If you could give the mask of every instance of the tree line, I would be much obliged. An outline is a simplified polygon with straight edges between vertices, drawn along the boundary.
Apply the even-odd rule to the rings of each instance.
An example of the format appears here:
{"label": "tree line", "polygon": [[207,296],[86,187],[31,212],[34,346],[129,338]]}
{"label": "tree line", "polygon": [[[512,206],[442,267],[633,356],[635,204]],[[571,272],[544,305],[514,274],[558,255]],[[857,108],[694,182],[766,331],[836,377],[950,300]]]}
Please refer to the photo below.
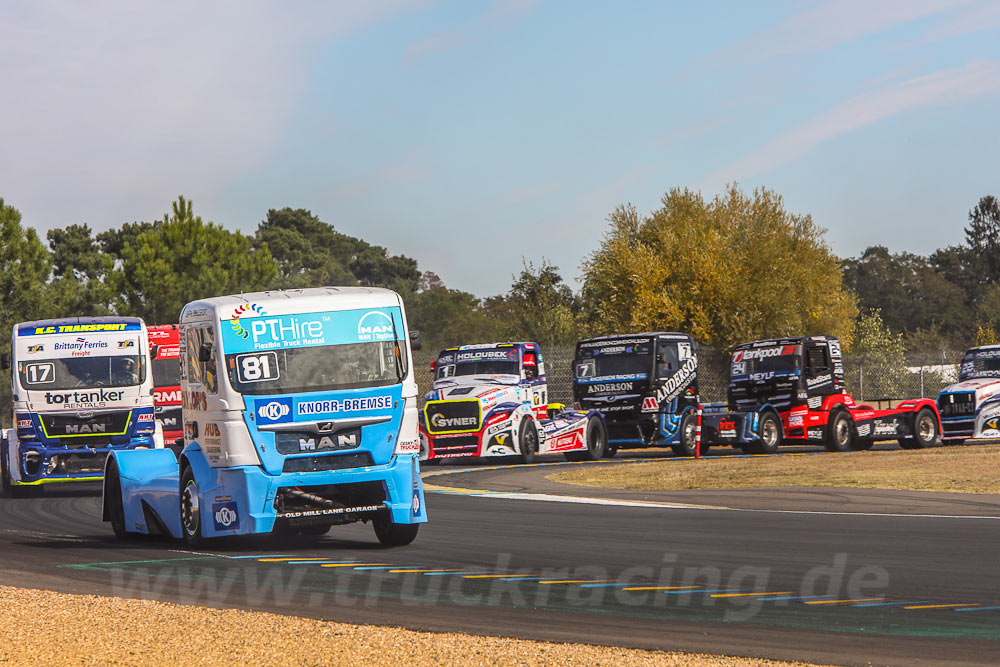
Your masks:
{"label": "tree line", "polygon": [[974,342],[991,340],[1000,325],[1000,206],[994,196],[983,197],[970,212],[964,241],[924,257],[873,246],[856,258],[839,259],[824,241],[825,231],[808,216],[788,212],[779,194],[763,187],[747,193],[734,184],[710,200],[689,189],[671,188],[654,211],[644,214],[624,204],[609,215],[607,231],[581,263],[583,288],[575,293],[552,263],[524,264],[505,293],[486,298],[446,286],[430,268],[420,267],[415,259],[345,234],[306,209],[270,209],[251,236],[196,216],[192,202],[180,196],[160,220],[129,222],[100,233],[78,223],[47,231],[44,242],[14,207],[0,198],[0,324],[6,332],[17,321],[79,315],[135,315],[152,324],[175,322],[184,303],[197,298],[266,289],[337,285],[385,286],[398,291],[405,300],[411,327],[421,330],[428,348],[505,339],[535,340],[544,345],[569,345],[586,336],[641,330],[676,330],[690,332],[702,343],[722,348],[751,339],[800,334],[836,334],[849,349],[956,350]]}

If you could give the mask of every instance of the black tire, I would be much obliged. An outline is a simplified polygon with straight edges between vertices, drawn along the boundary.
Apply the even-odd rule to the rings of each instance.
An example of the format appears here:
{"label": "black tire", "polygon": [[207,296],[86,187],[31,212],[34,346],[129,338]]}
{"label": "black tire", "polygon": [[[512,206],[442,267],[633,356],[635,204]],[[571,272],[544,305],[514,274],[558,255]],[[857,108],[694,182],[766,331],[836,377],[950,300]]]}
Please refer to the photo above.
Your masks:
{"label": "black tire", "polygon": [[[671,445],[671,449],[675,456],[682,457],[694,457],[696,454],[697,439],[696,441],[697,418],[694,413],[689,412],[683,415],[679,428],[679,444]],[[707,449],[704,442],[702,444],[702,453]]]}
{"label": "black tire", "polygon": [[522,462],[526,464],[533,463],[538,452],[538,439],[537,424],[529,416],[525,416],[520,423],[518,430],[519,438],[518,445]]}
{"label": "black tire", "polygon": [[116,538],[120,540],[125,540],[130,538],[126,525],[120,475],[116,464],[112,461],[108,467],[105,478],[105,484],[104,499],[107,504],[109,522]]}
{"label": "black tire", "polygon": [[385,511],[372,521],[376,536],[380,543],[386,547],[396,547],[408,545],[413,542],[418,532],[419,524],[400,524],[392,522],[391,513]]}
{"label": "black tire", "polygon": [[783,439],[783,428],[781,420],[779,416],[773,412],[767,411],[761,417],[759,425],[760,439],[751,444],[753,453],[762,454],[772,454],[776,453]]}
{"label": "black tire", "polygon": [[180,503],[181,531],[182,539],[185,544],[191,546],[198,546],[203,540],[201,526],[201,520],[202,516],[197,484],[191,466],[185,466],[181,476],[179,505]]}
{"label": "black tire", "polygon": [[856,438],[854,442],[854,451],[865,451],[870,450],[874,445],[876,441],[872,438]]}
{"label": "black tire", "polygon": [[930,408],[924,407],[919,410],[914,417],[912,426],[913,436],[910,438],[900,438],[898,442],[903,449],[920,449],[928,447],[934,444],[937,440],[939,435],[937,418],[934,413]]}
{"label": "black tire", "polygon": [[611,445],[609,442],[605,447],[604,458],[614,458],[618,451],[618,447]]}
{"label": "black tire", "polygon": [[564,454],[566,459],[572,461],[596,461],[604,458],[607,445],[607,436],[605,427],[603,421],[597,417],[589,417],[585,429],[585,436],[586,450],[575,452],[571,452]]}
{"label": "black tire", "polygon": [[836,410],[832,415],[828,423],[824,440],[824,445],[827,450],[831,452],[846,452],[852,449],[855,436],[853,421],[848,413],[843,410]]}

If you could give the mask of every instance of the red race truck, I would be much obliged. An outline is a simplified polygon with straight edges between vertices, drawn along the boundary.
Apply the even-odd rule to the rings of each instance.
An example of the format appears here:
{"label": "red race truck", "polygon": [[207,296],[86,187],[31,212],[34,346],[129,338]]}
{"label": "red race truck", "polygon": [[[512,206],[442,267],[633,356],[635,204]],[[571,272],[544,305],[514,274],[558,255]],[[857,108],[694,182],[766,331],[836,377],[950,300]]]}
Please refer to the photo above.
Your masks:
{"label": "red race truck", "polygon": [[161,424],[165,446],[176,449],[183,444],[183,425],[181,407],[181,392],[179,375],[180,363],[179,332],[177,324],[149,326],[149,338],[154,390],[155,417]]}
{"label": "red race truck", "polygon": [[941,421],[935,401],[928,399],[906,400],[889,409],[877,409],[868,405],[857,405],[844,386],[844,370],[839,340],[832,336],[808,336],[757,341],[736,346],[731,357],[728,404],[705,404],[702,428],[703,440],[713,446],[735,446],[748,453],[773,454],[781,444],[819,444],[834,452],[869,449],[876,440],[896,439],[904,449],[924,448],[938,441],[941,433]]}

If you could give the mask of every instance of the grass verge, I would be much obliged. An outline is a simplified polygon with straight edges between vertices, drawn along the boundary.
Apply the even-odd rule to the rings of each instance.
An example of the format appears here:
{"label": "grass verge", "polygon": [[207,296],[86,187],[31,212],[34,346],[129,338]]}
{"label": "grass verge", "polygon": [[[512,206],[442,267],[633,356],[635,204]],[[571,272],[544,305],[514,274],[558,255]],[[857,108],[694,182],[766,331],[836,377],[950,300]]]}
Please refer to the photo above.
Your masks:
{"label": "grass verge", "polygon": [[548,476],[550,480],[578,485],[637,490],[673,490],[791,486],[828,486],[991,494],[1000,494],[1000,444],[951,446],[909,451],[874,451],[839,454],[769,456],[696,460],[671,460],[615,466],[581,466],[569,471]]}

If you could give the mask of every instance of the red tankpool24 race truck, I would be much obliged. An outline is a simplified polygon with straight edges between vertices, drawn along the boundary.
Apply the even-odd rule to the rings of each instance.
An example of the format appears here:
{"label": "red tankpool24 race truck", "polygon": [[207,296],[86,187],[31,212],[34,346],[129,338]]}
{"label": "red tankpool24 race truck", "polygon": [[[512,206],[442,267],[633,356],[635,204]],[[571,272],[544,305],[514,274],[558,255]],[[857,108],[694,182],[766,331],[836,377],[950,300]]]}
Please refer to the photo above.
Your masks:
{"label": "red tankpool24 race truck", "polygon": [[942,429],[936,402],[929,399],[904,400],[891,409],[877,409],[868,405],[858,405],[844,387],[844,371],[839,339],[832,336],[811,336],[764,340],[737,345],[732,354],[727,404],[707,404],[703,415],[702,438],[712,445],[731,445],[749,453],[774,453],[781,444],[822,444],[827,450],[837,452],[868,449],[878,440],[896,439],[904,449],[922,448],[937,442]]}
{"label": "red tankpool24 race truck", "polygon": [[435,380],[419,416],[420,460],[466,457],[519,456],[529,464],[537,454],[562,454],[569,460],[598,460],[607,454],[607,433],[603,417],[599,411],[579,412],[548,403],[545,368],[540,347],[531,341],[460,346],[444,349],[432,364]]}
{"label": "red tankpool24 race truck", "polygon": [[165,446],[176,448],[183,446],[183,431],[181,391],[179,374],[180,364],[179,330],[177,324],[152,326],[148,328],[154,390],[155,415],[162,428]]}

